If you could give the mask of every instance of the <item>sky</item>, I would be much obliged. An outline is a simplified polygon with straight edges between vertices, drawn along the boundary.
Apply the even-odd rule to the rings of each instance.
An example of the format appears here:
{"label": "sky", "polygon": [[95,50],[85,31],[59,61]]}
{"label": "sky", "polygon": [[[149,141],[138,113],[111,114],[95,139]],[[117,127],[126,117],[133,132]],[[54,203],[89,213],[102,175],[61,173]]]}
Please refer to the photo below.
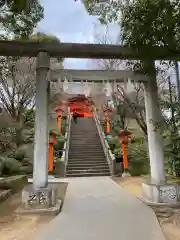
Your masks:
{"label": "sky", "polygon": [[[38,25],[37,30],[43,32],[52,34],[56,36],[63,42],[86,43],[92,43],[96,40],[94,38],[95,26],[99,26],[99,22],[96,16],[89,16],[83,5],[80,0],[76,2],[73,0],[42,0],[40,1],[44,8],[44,18]],[[84,69],[91,68],[91,60],[83,59],[66,59],[64,64],[65,68]],[[111,34],[114,39],[118,35],[118,30],[116,25],[111,25],[110,28]]]}
{"label": "sky", "polygon": [[[37,30],[41,31],[55,35],[63,42],[86,43],[93,43],[93,33],[94,25],[98,23],[97,17],[89,16],[80,0],[76,2],[73,0],[42,0],[40,1],[44,8],[45,14],[43,19],[38,25]],[[66,59],[65,62],[65,68],[72,68],[87,69],[89,64],[88,65],[88,60],[80,59]]]}
{"label": "sky", "polygon": [[[73,0],[39,0],[44,7],[44,19],[39,23],[36,30],[54,35],[59,38],[63,42],[86,43],[92,43],[96,42],[95,35],[95,31],[99,30],[100,24],[97,17],[88,15],[86,10],[80,0],[76,2]],[[92,60],[84,59],[65,59],[64,66],[66,68],[80,69],[84,69],[93,68]],[[109,33],[112,41],[116,41],[119,33],[119,27],[116,25],[109,25]],[[171,72],[172,79],[174,79],[174,74],[175,73]]]}

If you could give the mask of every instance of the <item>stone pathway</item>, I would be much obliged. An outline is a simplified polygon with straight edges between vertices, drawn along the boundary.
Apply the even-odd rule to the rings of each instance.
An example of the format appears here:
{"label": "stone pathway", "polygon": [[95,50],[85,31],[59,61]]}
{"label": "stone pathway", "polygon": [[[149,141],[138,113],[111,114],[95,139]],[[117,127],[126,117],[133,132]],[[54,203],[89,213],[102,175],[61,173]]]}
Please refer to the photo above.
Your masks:
{"label": "stone pathway", "polygon": [[154,213],[151,209],[146,206],[139,200],[131,195],[109,178],[107,177],[97,177],[93,178],[75,178],[69,179],[69,184],[62,212],[40,231],[35,239],[38,240],[97,240],[114,240],[118,239],[127,240],[165,240]]}

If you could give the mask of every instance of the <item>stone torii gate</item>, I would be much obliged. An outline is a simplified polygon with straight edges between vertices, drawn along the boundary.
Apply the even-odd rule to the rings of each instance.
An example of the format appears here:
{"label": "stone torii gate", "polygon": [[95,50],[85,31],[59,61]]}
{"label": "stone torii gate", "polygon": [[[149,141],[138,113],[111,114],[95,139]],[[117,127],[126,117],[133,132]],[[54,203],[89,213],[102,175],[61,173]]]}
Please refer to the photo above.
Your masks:
{"label": "stone torii gate", "polygon": [[126,70],[86,70],[64,69],[60,69],[51,71],[51,79],[55,79],[60,78],[62,82],[66,79],[70,82],[89,83],[113,83],[114,86],[117,83],[124,83],[128,78],[136,82],[143,82],[144,86],[145,103],[146,113],[146,119],[148,135],[148,142],[149,154],[151,170],[151,183],[160,184],[165,182],[164,163],[164,158],[163,143],[159,132],[154,130],[154,124],[160,121],[160,111],[157,100],[157,86],[156,81],[153,82],[150,78],[142,74],[139,74],[135,72]]}
{"label": "stone torii gate", "polygon": [[[20,56],[37,57],[36,88],[36,105],[35,128],[34,156],[33,179],[33,187],[26,188],[23,192],[23,202],[28,208],[23,208],[23,211],[34,211],[29,204],[35,200],[36,206],[43,201],[44,211],[47,211],[48,207],[54,207],[54,211],[58,211],[58,204],[55,197],[56,189],[51,189],[48,185],[48,123],[47,119],[48,115],[48,82],[50,63],[50,57],[82,58],[103,59],[138,59],[148,61],[154,70],[153,62],[151,65],[151,61],[156,60],[178,60],[180,56],[174,54],[167,49],[157,47],[153,47],[152,51],[143,46],[141,51],[132,51],[132,49],[121,47],[117,45],[89,44],[60,43],[25,41],[0,41],[0,56]],[[154,202],[171,202],[175,203],[179,201],[177,192],[178,190],[176,185],[166,185],[164,169],[164,158],[162,138],[158,130],[155,132],[153,122],[159,121],[160,117],[160,112],[157,99],[157,89],[156,76],[150,72],[150,78],[134,73],[128,73],[135,79],[144,82],[145,90],[145,102],[148,133],[148,141],[151,172],[151,182],[144,184],[143,186],[147,199]],[[99,73],[103,81],[106,75],[113,78],[111,79],[119,79],[126,71],[117,73],[109,71],[104,74]],[[75,71],[70,76],[75,77]],[[34,210],[38,212],[40,208],[39,207]],[[88,77],[89,79],[91,74],[90,73]],[[173,197],[168,197],[173,195]]]}
{"label": "stone torii gate", "polygon": [[92,90],[95,90],[95,84],[102,84],[107,86],[104,88],[109,88],[108,90],[112,92],[115,90],[116,84],[123,83],[123,84],[127,84],[128,80],[131,79],[136,80],[137,76],[139,75],[132,72],[133,71],[120,70],[83,70],[77,69],[79,70],[73,69],[65,69],[53,68],[53,70],[51,70],[51,81],[54,82],[64,84],[62,83],[72,84],[76,84],[82,83],[84,87],[85,86],[91,87]]}

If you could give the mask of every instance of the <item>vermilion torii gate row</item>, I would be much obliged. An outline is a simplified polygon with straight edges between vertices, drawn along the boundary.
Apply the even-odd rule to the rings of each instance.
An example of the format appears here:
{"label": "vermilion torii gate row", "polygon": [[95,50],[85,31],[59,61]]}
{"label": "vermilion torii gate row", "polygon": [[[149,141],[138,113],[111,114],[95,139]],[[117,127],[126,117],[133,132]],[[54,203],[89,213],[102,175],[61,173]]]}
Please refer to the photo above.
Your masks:
{"label": "vermilion torii gate row", "polygon": [[[86,44],[64,43],[25,41],[0,41],[0,56],[22,56],[37,57],[36,92],[36,106],[35,129],[34,156],[33,179],[33,185],[35,190],[43,189],[47,187],[48,183],[48,103],[48,77],[50,65],[50,57],[73,58],[114,59],[135,59],[148,61],[153,71],[149,73],[149,76],[144,83],[145,95],[146,118],[147,122],[148,138],[149,153],[151,169],[151,179],[155,185],[161,186],[159,184],[165,183],[164,164],[164,158],[162,138],[159,132],[154,130],[154,122],[159,122],[160,118],[160,112],[157,97],[157,88],[156,77],[154,69],[153,60],[180,60],[180,55],[175,55],[167,49],[156,47],[150,49],[145,46],[142,46],[141,50],[135,51],[129,48],[122,47],[117,45]],[[133,73],[133,77],[140,81],[145,81],[145,76]],[[106,71],[100,76],[105,78],[110,72],[110,71]],[[150,189],[148,187],[149,195],[153,195]],[[85,75],[85,79],[89,79]],[[95,79],[98,76],[94,76]]]}

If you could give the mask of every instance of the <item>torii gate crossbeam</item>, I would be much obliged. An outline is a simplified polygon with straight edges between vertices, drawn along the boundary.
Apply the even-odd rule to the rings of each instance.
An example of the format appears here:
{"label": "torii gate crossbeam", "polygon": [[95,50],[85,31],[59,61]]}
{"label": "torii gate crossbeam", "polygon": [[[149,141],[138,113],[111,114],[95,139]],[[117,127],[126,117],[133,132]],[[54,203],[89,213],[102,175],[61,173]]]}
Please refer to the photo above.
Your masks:
{"label": "torii gate crossbeam", "polygon": [[50,57],[75,58],[80,58],[103,59],[111,59],[148,60],[180,60],[180,50],[178,55],[173,52],[168,49],[169,48],[164,48],[156,46],[155,47],[141,46],[141,50],[135,50],[131,48],[119,45],[103,44],[67,43],[48,42],[38,41],[28,41],[16,40],[10,41],[0,40],[0,56],[9,56],[32,57],[36,57],[39,52],[48,52]]}
{"label": "torii gate crossbeam", "polygon": [[124,70],[90,70],[72,69],[52,69],[51,72],[51,79],[56,79],[60,77],[61,77],[62,82],[64,77],[65,79],[66,77],[73,81],[73,79],[81,81],[82,80],[91,82],[106,81],[110,82],[114,81],[121,82],[124,80],[122,79],[126,79],[130,78],[136,81],[140,80],[142,81],[146,81],[150,78],[149,77],[144,75],[145,74],[140,74],[136,72],[132,71]]}

